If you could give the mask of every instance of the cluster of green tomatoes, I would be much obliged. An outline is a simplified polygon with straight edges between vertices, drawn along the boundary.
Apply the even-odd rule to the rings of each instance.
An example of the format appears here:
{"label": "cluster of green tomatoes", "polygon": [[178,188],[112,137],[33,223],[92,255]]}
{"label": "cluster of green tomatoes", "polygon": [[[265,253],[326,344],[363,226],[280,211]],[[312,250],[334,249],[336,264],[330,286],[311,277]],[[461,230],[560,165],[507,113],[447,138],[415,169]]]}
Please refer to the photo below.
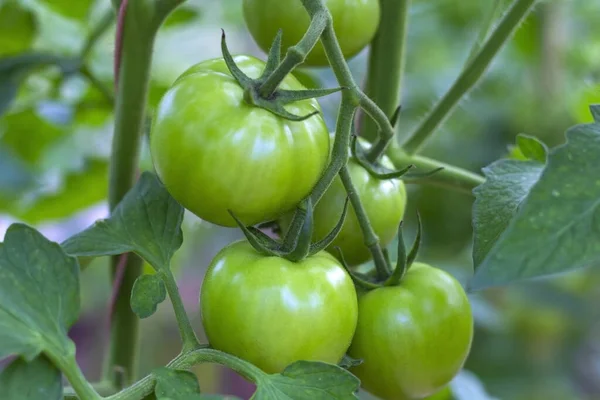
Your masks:
{"label": "cluster of green tomatoes", "polygon": [[[443,389],[462,367],[470,349],[473,331],[471,309],[463,288],[452,276],[441,270],[421,263],[413,263],[397,285],[374,284],[372,289],[357,288],[334,248],[339,248],[348,266],[353,268],[370,260],[371,254],[364,241],[355,212],[350,211],[334,241],[325,249],[298,261],[259,252],[246,239],[224,247],[210,264],[201,289],[201,310],[205,330],[211,346],[249,361],[270,374],[279,372],[298,359],[338,363],[346,354],[363,362],[351,368],[366,390],[385,399],[422,399]],[[329,162],[331,136],[320,113],[300,121],[292,121],[245,102],[243,89],[222,58],[201,62],[183,73],[163,97],[156,112],[151,138],[151,150],[156,171],[171,195],[185,207],[202,219],[221,226],[236,227],[232,214],[247,226],[276,220],[284,233],[288,227],[295,207],[310,194]],[[348,166],[353,183],[382,246],[388,245],[393,239],[404,214],[407,194],[401,179],[378,179],[351,157]],[[279,27],[274,21],[280,21],[284,31],[284,45],[291,45],[303,35],[309,22],[299,0],[244,0],[246,22],[259,45],[266,49]],[[375,33],[380,10],[378,0],[349,1],[327,1],[344,54],[349,57],[367,45]],[[314,207],[313,240],[320,240],[332,230],[342,213],[347,195],[341,180],[337,178]],[[248,78],[259,79],[266,63],[249,56],[234,56],[235,63]],[[307,115],[321,110],[315,98],[288,103],[285,109],[294,115]],[[278,87],[285,90],[305,90],[302,84],[290,73]],[[316,47],[306,60],[309,65],[321,64],[327,60],[321,48]],[[392,162],[383,156],[379,162],[393,168]]]}

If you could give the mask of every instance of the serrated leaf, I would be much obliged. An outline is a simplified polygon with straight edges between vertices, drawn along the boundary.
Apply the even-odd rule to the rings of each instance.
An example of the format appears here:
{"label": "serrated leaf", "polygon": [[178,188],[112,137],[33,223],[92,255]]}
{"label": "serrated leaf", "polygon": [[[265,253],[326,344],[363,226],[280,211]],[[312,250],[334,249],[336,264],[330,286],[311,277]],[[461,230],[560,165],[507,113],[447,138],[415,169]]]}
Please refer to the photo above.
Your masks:
{"label": "serrated leaf", "polygon": [[192,372],[181,370],[176,370],[164,367],[155,370],[153,373],[155,375],[156,379],[155,393],[157,400],[187,400],[192,395],[200,395],[200,388],[196,377]]}
{"label": "serrated leaf", "polygon": [[94,2],[93,0],[42,0],[42,3],[47,5],[50,9],[68,18],[78,20],[84,20],[89,15],[90,9]]}
{"label": "serrated leaf", "polygon": [[79,311],[79,268],[76,260],[65,253],[58,244],[48,240],[34,229],[22,224],[13,224],[7,230],[4,243],[0,247],[0,359],[10,354],[20,354],[29,362],[43,351],[60,356],[74,352],[72,343],[66,334],[68,328],[76,321]]}
{"label": "serrated leaf", "polygon": [[537,161],[541,163],[546,163],[547,153],[548,150],[545,144],[535,137],[523,134],[519,134],[517,137],[517,144],[523,155],[528,159],[533,161]]}
{"label": "serrated leaf", "polygon": [[149,275],[145,274],[138,277],[133,286],[131,297],[131,307],[133,312],[141,319],[146,318],[155,313],[158,305],[166,299],[166,289],[164,283],[159,275],[155,274]]}
{"label": "serrated leaf", "polygon": [[65,241],[62,246],[70,254],[80,256],[96,256],[115,255],[130,252],[134,252],[141,256],[157,270],[168,269],[171,258],[183,241],[181,226],[184,210],[170,195],[154,174],[150,172],[144,172],[135,186],[126,195],[122,201],[116,208],[109,219],[97,221],[94,225]]}
{"label": "serrated leaf", "polygon": [[471,286],[476,289],[505,284],[518,280],[543,276],[595,264],[600,262],[600,219],[598,215],[600,207],[600,130],[600,124],[577,125],[566,132],[567,143],[555,149],[549,154],[548,161],[537,183],[533,186],[520,207],[518,212],[484,259],[471,282]]}
{"label": "serrated leaf", "polygon": [[358,399],[356,393],[361,382],[354,376],[339,366],[320,362],[299,361],[290,365],[280,374],[266,375],[257,382],[258,387],[252,399],[257,400],[283,400],[287,399],[300,400],[312,400],[316,399],[331,400]]}
{"label": "serrated leaf", "polygon": [[26,50],[31,46],[36,34],[36,21],[34,13],[20,5],[18,1],[9,0],[4,2],[0,7],[0,56],[4,56],[10,54],[15,54]]}
{"label": "serrated leaf", "polygon": [[3,399],[34,400],[58,400],[63,398],[62,376],[60,371],[50,362],[43,356],[38,356],[30,362],[27,362],[21,358],[16,359],[1,372],[0,377],[0,391]]}
{"label": "serrated leaf", "polygon": [[525,199],[531,188],[537,181],[543,169],[543,164],[535,161],[500,160],[483,169],[486,181],[474,190],[475,200],[473,208],[473,221],[474,237],[473,256],[474,266],[477,268],[505,230],[516,213],[521,203]]}
{"label": "serrated leaf", "polygon": [[590,106],[590,110],[595,122],[598,123],[600,123],[600,104],[595,104],[597,105],[592,105]]}

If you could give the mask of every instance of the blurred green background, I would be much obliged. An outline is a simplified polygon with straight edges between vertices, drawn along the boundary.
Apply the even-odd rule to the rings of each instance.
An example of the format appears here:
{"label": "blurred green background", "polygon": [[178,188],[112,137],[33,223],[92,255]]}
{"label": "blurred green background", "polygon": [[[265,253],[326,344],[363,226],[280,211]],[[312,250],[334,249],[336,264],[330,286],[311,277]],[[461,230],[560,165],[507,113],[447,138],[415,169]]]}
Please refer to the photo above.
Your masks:
{"label": "blurred green background", "polygon": [[[85,58],[84,69],[65,73],[54,66],[15,71],[0,59],[0,125],[0,240],[9,224],[18,220],[34,225],[53,240],[60,241],[107,215],[107,170],[113,118],[111,105],[114,25]],[[552,147],[562,142],[564,130],[573,124],[592,121],[587,106],[600,100],[600,3],[596,0],[558,0],[541,2],[491,68],[483,81],[463,102],[426,149],[427,155],[475,171],[508,153],[517,133],[536,135]],[[600,400],[600,269],[589,269],[505,288],[470,294],[476,319],[475,342],[465,370],[451,385],[456,399],[557,400]],[[414,0],[411,9],[407,69],[398,134],[409,131],[450,85],[460,71],[492,0]],[[157,36],[149,104],[150,112],[177,75],[196,62],[220,56],[220,28],[226,29],[231,52],[263,56],[245,29],[240,0],[190,0],[168,20]],[[110,0],[0,0],[0,57],[32,52],[74,57],[81,53],[86,38],[110,7]],[[435,188],[409,187],[408,230],[414,230],[415,210],[421,211],[425,233],[422,259],[450,272],[465,283],[472,273],[471,248],[471,197]],[[89,380],[99,379],[107,335],[107,307],[110,289],[106,259],[95,259],[82,276],[83,316],[70,333],[78,345],[78,358]],[[186,306],[199,335],[203,336],[197,301],[205,266],[221,247],[242,236],[238,230],[216,227],[187,214],[184,226],[185,241],[173,264]],[[146,373],[174,357],[179,349],[178,333],[168,300],[141,327],[140,373]],[[204,392],[232,393],[248,399],[252,387],[234,374],[212,365],[196,368]],[[311,86],[335,87],[334,75],[327,69],[300,70],[297,74]],[[339,97],[334,95],[321,101],[329,127],[333,127]],[[364,79],[368,50],[349,61],[358,83]],[[140,168],[153,168],[145,142]],[[19,83],[13,103],[8,101]]]}

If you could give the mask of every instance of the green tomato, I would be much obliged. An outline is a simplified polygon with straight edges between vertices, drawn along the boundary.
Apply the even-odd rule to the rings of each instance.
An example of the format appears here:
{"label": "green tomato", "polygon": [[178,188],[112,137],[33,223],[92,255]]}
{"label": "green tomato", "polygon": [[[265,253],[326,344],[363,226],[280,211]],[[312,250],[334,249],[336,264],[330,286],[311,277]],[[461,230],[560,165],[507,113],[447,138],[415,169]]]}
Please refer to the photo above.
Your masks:
{"label": "green tomato", "polygon": [[[300,0],[244,0],[243,5],[245,21],[253,37],[259,46],[267,53],[279,29],[283,29],[282,46],[284,50],[291,46],[296,45],[305,34],[310,24],[310,19]],[[359,52],[371,42],[377,30],[380,17],[380,9],[379,0],[326,0],[326,4],[332,16],[334,29],[343,53],[346,58],[352,57]],[[318,66],[327,66],[328,62],[324,49],[320,42],[310,52],[305,62],[307,65]]]}
{"label": "green tomato", "polygon": [[210,264],[203,282],[200,299],[203,324],[208,340],[213,347],[249,361],[268,373],[280,372],[288,365],[299,360],[319,361],[337,363],[342,359],[352,339],[357,324],[357,295],[351,278],[335,258],[326,252],[321,252],[296,263],[281,258],[261,255],[246,241],[238,241],[222,249]]}
{"label": "green tomato", "polygon": [[[301,122],[291,122],[263,109],[249,105],[243,99],[243,90],[230,74],[223,59],[212,59],[193,66],[182,74],[162,98],[157,110],[150,140],[152,157],[157,173],[173,197],[185,207],[204,220],[223,226],[236,226],[227,210],[230,210],[247,225],[274,219],[293,208],[308,195],[326,167],[329,154],[329,134],[322,116],[316,115]],[[249,56],[235,56],[235,62],[250,78],[258,78],[265,66],[264,62]],[[286,105],[286,109],[298,116],[321,110],[315,98]],[[305,88],[290,74],[281,84],[281,89],[300,90]]]}
{"label": "green tomato", "polygon": [[[355,187],[369,218],[371,225],[378,237],[382,246],[387,246],[394,238],[404,214],[407,198],[405,186],[400,179],[386,180],[380,180],[372,176],[351,157],[348,163],[348,168]],[[314,223],[313,240],[319,240],[323,238],[334,228],[340,217],[347,195],[340,178],[337,177],[314,208]],[[372,257],[368,248],[364,243],[364,238],[354,210],[350,207],[340,233],[327,249],[337,257],[336,247],[340,247],[347,263],[352,266],[358,265],[367,261]],[[280,219],[280,224],[283,230],[287,230],[293,214],[288,214]],[[381,161],[387,168],[394,168],[391,162],[385,155]]]}
{"label": "green tomato", "polygon": [[366,292],[359,297],[359,319],[355,335],[348,353],[351,357],[365,360],[362,364],[353,368],[352,372],[360,379],[364,388],[375,395],[385,399],[402,400],[427,397],[444,387],[461,369],[470,351],[473,333],[473,320],[469,301],[460,283],[446,272],[421,263],[414,263],[398,286],[385,287]]}

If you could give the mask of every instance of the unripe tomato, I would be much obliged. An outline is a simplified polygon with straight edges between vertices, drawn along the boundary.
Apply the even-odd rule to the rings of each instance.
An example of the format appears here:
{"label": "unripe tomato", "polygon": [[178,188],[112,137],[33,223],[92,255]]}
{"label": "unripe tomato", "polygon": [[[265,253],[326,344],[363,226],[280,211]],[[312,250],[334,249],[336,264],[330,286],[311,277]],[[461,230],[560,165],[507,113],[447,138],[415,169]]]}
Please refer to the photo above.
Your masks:
{"label": "unripe tomato", "polygon": [[[351,157],[348,163],[348,168],[353,182],[369,218],[371,225],[378,237],[382,246],[387,246],[395,236],[405,211],[407,198],[405,186],[400,179],[381,180],[372,176]],[[337,177],[314,208],[314,223],[313,240],[319,240],[325,237],[334,227],[339,220],[347,195],[340,178]],[[372,257],[368,248],[364,243],[364,238],[354,210],[350,207],[341,231],[329,247],[328,251],[337,256],[336,246],[342,250],[344,257],[348,264],[354,266],[366,262]],[[281,228],[285,231],[289,225],[292,214],[288,214],[280,219]],[[389,168],[394,168],[391,162],[385,155],[382,159],[382,164]]]}
{"label": "unripe tomato", "polygon": [[470,350],[473,333],[473,318],[468,298],[459,282],[446,272],[421,263],[414,263],[398,286],[385,287],[366,292],[359,297],[359,319],[355,335],[348,353],[353,358],[363,359],[364,363],[350,370],[360,379],[364,388],[382,399],[397,400],[420,399],[433,394],[451,381],[463,366]]}
{"label": "unripe tomato", "polygon": [[200,302],[205,331],[209,341],[213,347],[249,361],[268,373],[280,372],[288,365],[298,360],[321,361],[332,363],[339,362],[347,350],[355,330],[357,319],[357,298],[352,280],[336,259],[328,253],[323,251],[296,263],[282,258],[260,255],[245,239],[223,248],[210,264],[202,286]]}
{"label": "unripe tomato", "polygon": [[[244,0],[243,5],[245,21],[253,37],[259,46],[267,53],[279,29],[283,30],[282,43],[283,50],[297,44],[307,31],[310,23],[310,19],[300,0]],[[352,57],[368,45],[372,40],[377,30],[380,17],[380,9],[379,0],[326,0],[325,2],[332,16],[334,29],[343,53],[346,58]],[[319,66],[329,65],[322,43],[317,43],[310,53],[305,61],[306,65]]]}
{"label": "unripe tomato", "polygon": [[[243,89],[230,74],[223,59],[213,59],[197,64],[182,74],[161,100],[157,110],[150,140],[153,162],[159,176],[172,196],[188,209],[204,220],[223,226],[236,226],[227,210],[230,210],[247,225],[274,219],[293,208],[308,195],[328,164],[329,134],[322,116],[316,115],[300,122],[289,121],[261,108],[249,105],[243,99]],[[246,56],[236,56],[235,60],[240,69],[253,79],[259,77],[265,65],[261,60]],[[305,115],[321,109],[314,98],[289,104],[287,110],[297,115]],[[281,85],[281,89],[300,90],[305,88],[290,74]]]}

